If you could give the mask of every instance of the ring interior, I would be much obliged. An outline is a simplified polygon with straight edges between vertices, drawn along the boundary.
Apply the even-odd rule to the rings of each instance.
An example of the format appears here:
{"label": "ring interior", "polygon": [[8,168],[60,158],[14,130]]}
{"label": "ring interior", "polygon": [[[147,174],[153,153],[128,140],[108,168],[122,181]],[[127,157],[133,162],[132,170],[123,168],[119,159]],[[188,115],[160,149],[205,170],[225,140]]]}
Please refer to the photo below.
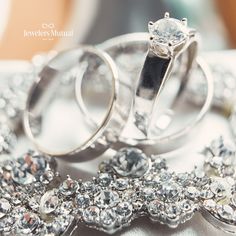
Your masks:
{"label": "ring interior", "polygon": [[[41,72],[37,81],[32,87],[28,98],[24,121],[26,132],[38,149],[42,152],[55,156],[66,155],[84,147],[100,132],[102,126],[91,127],[81,111],[78,108],[75,93],[75,84],[76,78],[80,78],[81,87],[85,89],[84,84],[88,85],[83,100],[88,98],[87,92],[92,90],[89,85],[93,79],[101,82],[104,78],[104,73],[106,73],[106,81],[109,88],[109,93],[106,93],[106,98],[99,100],[101,109],[99,115],[96,120],[97,124],[102,124],[108,119],[115,95],[115,86],[113,74],[108,61],[103,57],[100,51],[89,48],[79,48],[62,52],[48,63]],[[91,76],[91,71],[97,71],[96,77]],[[99,104],[95,98],[96,103],[95,106]],[[89,83],[85,82],[90,81]]]}

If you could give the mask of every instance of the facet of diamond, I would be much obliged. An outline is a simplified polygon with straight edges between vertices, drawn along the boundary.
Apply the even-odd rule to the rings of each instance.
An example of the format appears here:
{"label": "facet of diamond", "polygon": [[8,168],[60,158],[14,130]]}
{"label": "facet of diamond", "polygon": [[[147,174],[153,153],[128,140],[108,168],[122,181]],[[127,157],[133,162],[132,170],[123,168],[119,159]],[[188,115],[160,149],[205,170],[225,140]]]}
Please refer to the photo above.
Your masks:
{"label": "facet of diamond", "polygon": [[186,194],[190,199],[194,199],[198,197],[199,196],[199,192],[197,188],[193,186],[189,186],[189,188],[188,186],[186,190]]}
{"label": "facet of diamond", "polygon": [[118,190],[124,190],[128,188],[128,180],[124,178],[119,178],[115,180],[114,187]]}
{"label": "facet of diamond", "polygon": [[90,202],[90,198],[88,194],[79,194],[81,193],[77,194],[76,198],[76,202],[79,208],[85,208],[89,206]]}
{"label": "facet of diamond", "polygon": [[155,44],[160,44],[168,46],[169,44],[171,45],[175,45],[180,43],[184,41],[187,37],[187,32],[186,28],[181,21],[176,19],[170,18],[164,18],[159,20],[154,23],[149,22],[149,28],[150,36],[154,38],[153,40]]}
{"label": "facet of diamond", "polygon": [[160,186],[160,190],[157,192],[161,200],[162,199],[163,201],[167,201],[169,202],[177,200],[180,193],[180,186],[176,183],[169,181],[170,182],[165,182]]}
{"label": "facet of diamond", "polygon": [[40,220],[38,216],[34,213],[31,213],[27,212],[29,213],[24,213],[19,219],[16,226],[16,231],[19,235],[24,234],[31,234],[38,228],[40,224]]}
{"label": "facet of diamond", "polygon": [[101,210],[100,219],[100,223],[105,227],[111,227],[115,224],[117,217],[115,211],[111,209],[106,209],[102,211]]}
{"label": "facet of diamond", "polygon": [[79,186],[77,181],[71,179],[69,175],[66,180],[65,179],[61,185],[60,185],[59,189],[60,193],[66,196],[70,196],[74,194],[77,190]]}
{"label": "facet of diamond", "polygon": [[119,196],[117,192],[110,190],[103,190],[105,191],[101,191],[95,198],[95,202],[97,206],[101,208],[105,208],[109,207],[110,208],[116,206],[119,202]]}
{"label": "facet of diamond", "polygon": [[203,203],[204,207],[208,210],[214,210],[216,206],[216,202],[212,199],[206,199],[208,200],[204,200]]}
{"label": "facet of diamond", "polygon": [[0,201],[0,219],[5,216],[9,211],[10,213],[11,207],[11,205],[8,200],[7,200],[3,198],[1,198]]}
{"label": "facet of diamond", "polygon": [[156,216],[160,214],[164,211],[164,204],[158,200],[155,200],[151,201],[148,205],[148,211],[151,216]]}
{"label": "facet of diamond", "polygon": [[130,218],[132,214],[133,208],[132,204],[131,204],[128,202],[122,202],[118,204],[116,208],[116,212],[118,216],[119,216],[122,221],[126,220]]}
{"label": "facet of diamond", "polygon": [[87,223],[95,224],[99,222],[99,218],[100,212],[99,208],[95,206],[90,206],[84,210],[83,213],[83,220]]}
{"label": "facet of diamond", "polygon": [[59,199],[55,192],[55,190],[54,189],[46,192],[42,197],[40,203],[40,213],[46,215],[51,213],[55,211],[57,208],[59,204]]}
{"label": "facet of diamond", "polygon": [[102,173],[98,176],[97,181],[98,179],[98,184],[99,184],[104,187],[107,186],[109,186],[112,180],[112,178],[110,174],[106,173]]}
{"label": "facet of diamond", "polygon": [[124,148],[117,152],[117,153],[112,160],[112,166],[117,174],[121,176],[127,177],[131,177],[135,178],[143,176],[149,169],[149,159],[141,150],[134,148]]}

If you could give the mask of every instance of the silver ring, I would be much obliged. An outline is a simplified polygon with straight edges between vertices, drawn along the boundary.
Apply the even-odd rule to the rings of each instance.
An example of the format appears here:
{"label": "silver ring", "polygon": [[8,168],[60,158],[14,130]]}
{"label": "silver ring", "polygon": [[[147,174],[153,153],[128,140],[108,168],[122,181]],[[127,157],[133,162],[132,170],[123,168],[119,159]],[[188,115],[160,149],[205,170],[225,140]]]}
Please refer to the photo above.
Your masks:
{"label": "silver ring", "polygon": [[[202,119],[210,108],[213,94],[213,85],[211,73],[206,64],[202,59],[198,58],[197,60],[200,70],[203,75],[207,93],[204,98],[204,102],[193,120],[187,123],[185,127],[183,127],[175,132],[168,135],[164,135],[150,139],[142,136],[138,137],[134,134],[125,128],[119,137],[119,141],[112,146],[117,149],[128,144],[134,146],[149,147],[149,152],[157,152],[161,153],[172,150],[181,145],[185,141],[188,136]],[[98,45],[99,48],[107,52],[114,60],[119,70],[119,76],[120,84],[125,84],[130,87],[134,94],[135,90],[134,85],[136,83],[140,68],[143,62],[145,53],[148,47],[148,41],[149,35],[146,33],[134,33],[116,37]],[[77,99],[80,107],[85,115],[85,116],[90,117],[91,124],[96,127],[96,124],[86,110],[82,103],[83,99]],[[129,118],[129,123],[133,123],[132,117]],[[128,133],[130,136],[126,137]],[[79,97],[78,92],[76,95]],[[130,65],[127,65],[128,61]],[[156,150],[151,150],[153,148]]]}
{"label": "silver ring", "polygon": [[[39,151],[45,154],[57,157],[60,157],[70,161],[85,161],[93,158],[101,154],[108,149],[111,144],[116,141],[119,134],[122,130],[128,118],[129,110],[129,106],[121,109],[122,103],[124,99],[118,89],[118,73],[114,63],[110,56],[96,48],[86,46],[82,46],[75,49],[65,51],[60,53],[54,58],[44,67],[30,91],[28,97],[26,107],[24,114],[24,127],[27,135]],[[79,69],[74,77],[81,73],[81,68],[84,69],[84,64],[79,67],[78,65],[80,61],[87,52],[88,57],[95,56],[104,63],[108,69],[106,72],[111,74],[111,97],[109,101],[108,108],[99,126],[88,136],[86,140],[79,144],[76,143],[77,139],[76,138],[74,146],[67,149],[58,151],[57,149],[53,150],[45,147],[37,137],[40,137],[42,132],[39,124],[42,118],[42,112],[47,106],[57,90],[60,90],[62,86],[57,76],[61,76],[69,70],[69,71],[75,68]],[[90,60],[85,60],[85,63],[89,69]],[[72,92],[74,93],[74,83]],[[71,98],[71,89],[69,95]],[[73,96],[74,101],[76,102]]]}

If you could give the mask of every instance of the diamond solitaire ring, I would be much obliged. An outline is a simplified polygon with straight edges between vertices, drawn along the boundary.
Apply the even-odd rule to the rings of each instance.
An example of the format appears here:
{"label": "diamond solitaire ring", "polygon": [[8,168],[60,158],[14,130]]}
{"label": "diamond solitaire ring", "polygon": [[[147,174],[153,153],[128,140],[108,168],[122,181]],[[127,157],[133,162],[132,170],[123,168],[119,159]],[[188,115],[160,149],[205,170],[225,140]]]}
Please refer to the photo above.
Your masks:
{"label": "diamond solitaire ring", "polygon": [[[166,101],[170,97],[169,93],[165,93],[159,100],[159,104],[163,109],[156,121],[154,129],[157,133],[155,137],[149,138],[145,138],[141,132],[135,127],[133,117],[131,112],[129,119],[119,137],[118,141],[112,145],[113,148],[118,149],[123,146],[128,146],[126,145],[149,147],[149,149],[154,149],[152,153],[162,153],[181,146],[186,141],[186,137],[199,127],[200,122],[207,113],[209,111],[213,94],[212,77],[207,65],[204,60],[199,58],[197,61],[198,65],[193,69],[190,80],[192,81],[192,77],[197,78],[201,76],[204,89],[201,94],[201,103],[196,106],[189,103],[189,100],[186,99],[187,91],[183,91],[181,96],[178,101],[166,106]],[[118,69],[119,77],[119,88],[123,87],[130,90],[134,95],[135,89],[134,84],[136,84],[140,74],[140,70],[144,62],[146,51],[148,50],[149,38],[149,33],[132,33],[130,34],[122,35],[108,40],[96,47],[98,47],[109,54],[115,62]],[[78,88],[76,94],[79,107],[84,115],[88,120],[92,127],[97,127],[98,125],[84,103],[81,95],[81,91]],[[176,80],[179,80],[178,74],[179,68],[175,68],[172,74],[173,78],[166,82],[173,82],[175,83],[166,84],[166,88],[163,92],[170,90],[172,91],[176,90]],[[130,105],[127,98],[123,106],[127,106]],[[182,106],[189,107],[183,111]],[[130,92],[126,94],[129,96]]]}
{"label": "diamond solitaire ring", "polygon": [[169,17],[169,13],[165,13],[165,17],[155,22],[149,22],[148,26],[150,35],[149,49],[137,84],[133,110],[136,126],[147,138],[151,138],[153,136],[153,123],[156,117],[156,111],[158,108],[158,101],[162,91],[174,68],[177,58],[181,57],[179,72],[184,63],[185,64],[180,75],[181,81],[175,100],[178,98],[184,89],[197,54],[198,42],[196,32],[194,29],[187,27],[187,19],[178,20]]}

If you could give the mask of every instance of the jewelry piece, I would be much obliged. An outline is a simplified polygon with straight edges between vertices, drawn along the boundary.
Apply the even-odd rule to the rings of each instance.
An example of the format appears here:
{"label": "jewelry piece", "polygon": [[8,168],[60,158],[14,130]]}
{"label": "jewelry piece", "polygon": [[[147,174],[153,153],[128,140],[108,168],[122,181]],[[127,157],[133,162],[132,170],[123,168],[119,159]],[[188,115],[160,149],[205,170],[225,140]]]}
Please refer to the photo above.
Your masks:
{"label": "jewelry piece", "polygon": [[[206,92],[201,96],[205,101],[201,104],[201,108],[197,107],[198,110],[192,119],[184,119],[187,123],[182,124],[179,129],[173,129],[165,135],[165,129],[168,128],[170,123],[176,115],[175,107],[174,103],[173,108],[166,110],[157,120],[156,130],[160,130],[158,137],[154,137],[151,139],[147,139],[133,128],[133,118],[131,114],[128,121],[119,137],[118,141],[111,146],[118,150],[120,147],[129,145],[136,146],[141,146],[151,148],[153,153],[170,151],[184,143],[189,134],[193,132],[202,119],[209,110],[213,94],[212,80],[211,75],[207,66],[203,60],[199,59],[198,61],[199,65],[199,69],[194,69],[194,70],[191,76],[195,77],[195,73],[200,73],[205,79]],[[97,46],[107,52],[114,60],[118,68],[119,76],[119,84],[130,88],[130,90],[134,92],[133,84],[136,84],[144,58],[145,53],[148,48],[148,33],[134,33],[115,37]],[[84,115],[93,127],[98,127],[92,116],[88,111],[83,103],[83,99],[81,98],[80,91],[77,90],[77,99],[79,107]],[[181,119],[182,114],[179,114],[179,119]],[[125,102],[122,106],[128,106]],[[173,126],[177,123],[173,122]]]}
{"label": "jewelry piece", "polygon": [[[82,47],[82,46],[75,49],[64,51],[53,58],[41,72],[37,80],[34,84],[29,93],[28,99],[24,116],[24,125],[26,133],[40,152],[50,155],[60,157],[72,161],[86,161],[99,155],[109,148],[112,143],[116,141],[126,122],[132,106],[122,106],[126,101],[128,96],[132,97],[132,91],[128,88],[120,86],[119,91],[117,82],[118,78],[116,67],[111,58],[103,52],[91,47]],[[40,138],[41,132],[42,111],[49,103],[54,94],[52,91],[58,91],[61,86],[60,81],[57,76],[63,77],[64,74],[68,72],[70,76],[73,69],[73,79],[77,76],[77,88],[82,86],[82,80],[85,76],[87,80],[92,79],[91,75],[91,71],[98,70],[97,78],[100,72],[102,75],[110,76],[110,88],[111,97],[109,101],[107,110],[99,126],[81,143],[77,145],[77,139],[73,140],[74,144],[72,148],[65,150],[50,150],[40,143],[36,137]],[[70,61],[66,59],[70,57]],[[71,92],[70,90],[69,96],[71,96]]]}
{"label": "jewelry piece", "polygon": [[189,173],[176,173],[169,170],[164,159],[159,156],[148,157],[141,150],[134,148],[124,148],[117,152],[113,158],[100,164],[98,175],[90,181],[74,180],[69,177],[64,181],[60,182],[59,175],[56,171],[56,164],[53,158],[43,156],[31,151],[17,159],[0,163],[0,173],[1,177],[0,186],[0,231],[2,235],[11,235],[15,234],[26,235],[71,235],[75,228],[83,225],[107,232],[113,233],[127,226],[136,218],[143,216],[149,217],[152,221],[161,223],[173,228],[186,221],[191,219],[195,211],[199,210],[208,221],[217,227],[227,231],[234,232],[236,223],[235,214],[235,166],[231,172],[228,168],[235,164],[235,146],[226,142],[222,137],[213,141],[210,146],[205,149],[203,153],[206,157],[204,168],[197,168]]}
{"label": "jewelry piece", "polygon": [[165,17],[154,23],[153,22],[149,22],[148,26],[150,34],[150,47],[143,66],[136,90],[136,96],[134,100],[134,104],[133,111],[137,128],[144,133],[145,137],[150,138],[150,129],[152,126],[153,120],[155,117],[155,112],[160,94],[163,88],[165,83],[169,78],[176,59],[184,53],[187,53],[188,57],[186,67],[177,96],[181,93],[185,86],[197,53],[198,43],[195,30],[187,27],[187,19],[178,20],[173,18],[169,18],[169,13],[165,13]]}

